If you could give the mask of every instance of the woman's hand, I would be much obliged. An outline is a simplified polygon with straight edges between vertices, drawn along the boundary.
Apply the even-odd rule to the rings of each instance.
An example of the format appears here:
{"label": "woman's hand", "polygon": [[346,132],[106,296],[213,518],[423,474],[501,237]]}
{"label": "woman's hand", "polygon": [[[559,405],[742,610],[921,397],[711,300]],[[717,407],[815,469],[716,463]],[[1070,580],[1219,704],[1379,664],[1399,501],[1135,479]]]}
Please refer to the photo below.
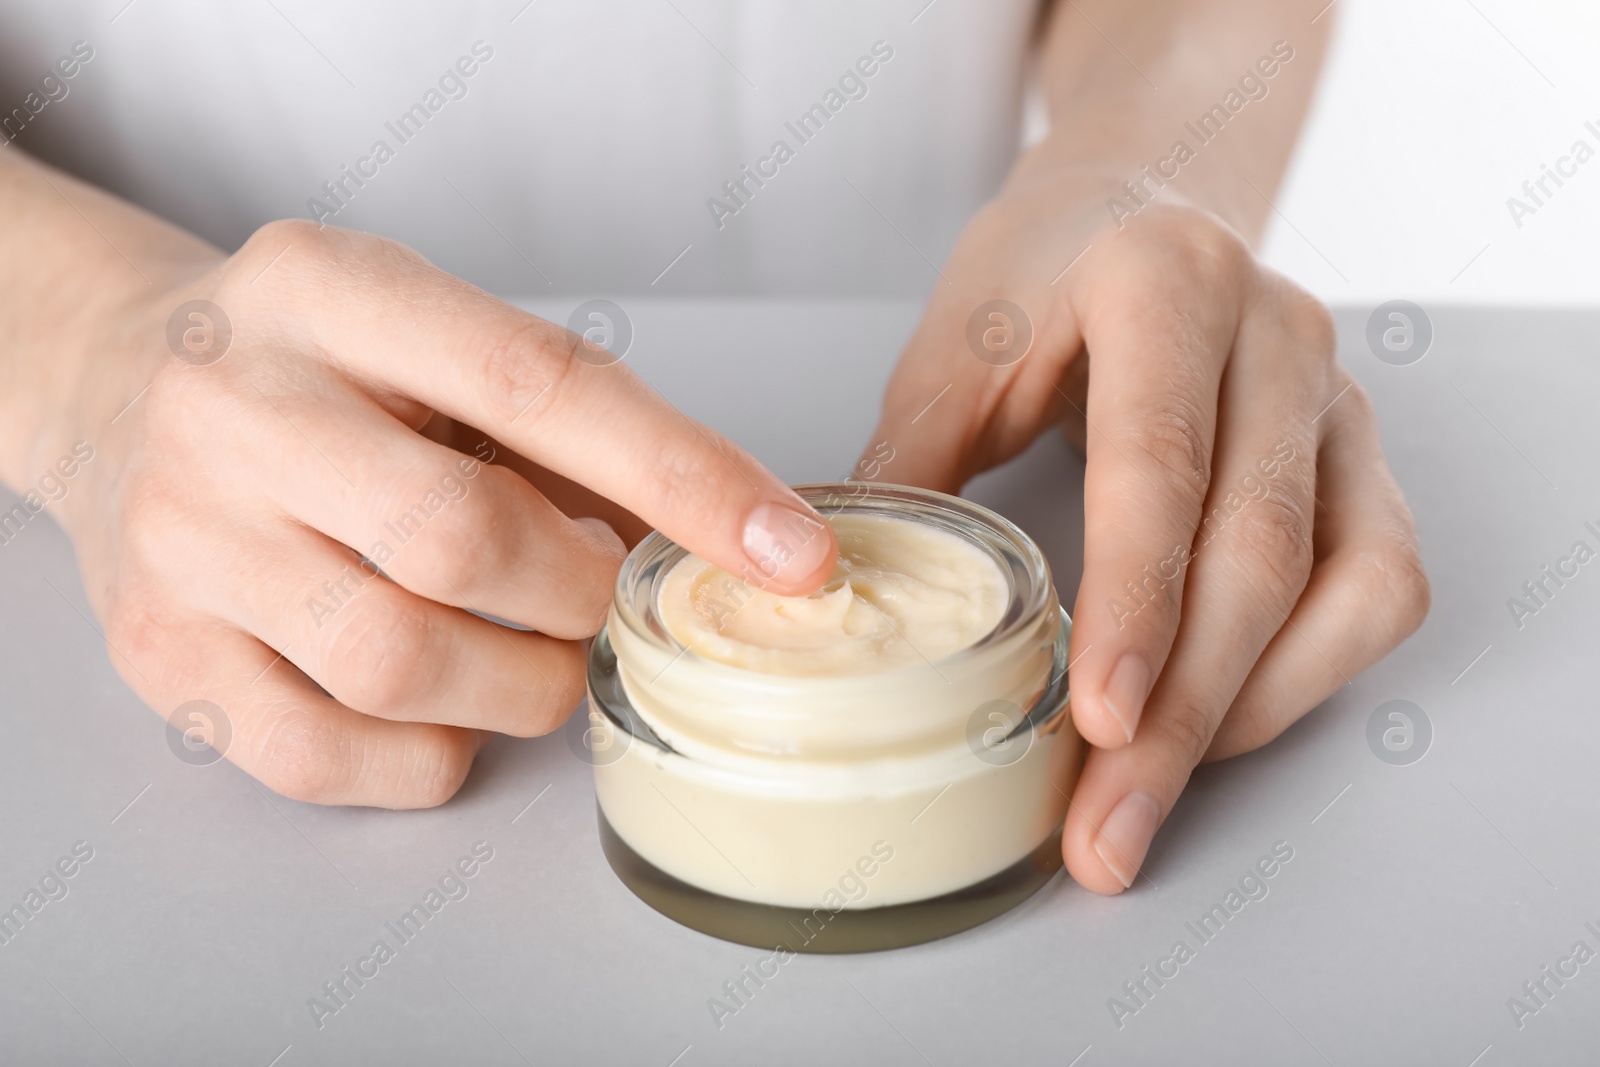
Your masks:
{"label": "woman's hand", "polygon": [[[1078,730],[1093,746],[1069,808],[1062,850],[1073,877],[1092,890],[1111,894],[1131,885],[1156,830],[1201,759],[1219,759],[1263,745],[1417,629],[1430,599],[1410,515],[1383,458],[1370,399],[1335,360],[1335,332],[1328,312],[1305,292],[1255,261],[1243,240],[1215,216],[1185,204],[1149,205],[1133,217],[1086,235],[1081,220],[1104,216],[1105,189],[1064,199],[1058,187],[1035,186],[1000,197],[965,232],[890,383],[876,435],[893,446],[895,479],[955,493],[971,475],[1010,459],[1063,417],[1086,449],[1084,570],[1072,630],[1071,711]],[[1006,300],[1023,312],[987,305]]]}
{"label": "woman's hand", "polygon": [[[577,335],[495,300],[388,240],[304,223],[274,223],[228,258],[174,238],[185,262],[145,268],[152,280],[76,328],[82,369],[30,442],[29,456],[56,456],[81,438],[94,450],[60,507],[118,670],[165,717],[193,699],[213,702],[232,725],[227,757],[280,793],[315,802],[410,807],[440,804],[461,785],[485,730],[528,736],[554,729],[582,698],[585,645],[603,621],[624,547],[606,523],[562,512],[521,475],[488,462],[496,443],[631,512],[724,567],[781,592],[809,592],[832,571],[833,535],[791,490],[737,447],[690,419]],[[140,215],[111,231],[134,262],[138,235],[163,224]],[[446,417],[470,428],[465,454],[431,438]],[[497,626],[478,611],[531,628]]]}

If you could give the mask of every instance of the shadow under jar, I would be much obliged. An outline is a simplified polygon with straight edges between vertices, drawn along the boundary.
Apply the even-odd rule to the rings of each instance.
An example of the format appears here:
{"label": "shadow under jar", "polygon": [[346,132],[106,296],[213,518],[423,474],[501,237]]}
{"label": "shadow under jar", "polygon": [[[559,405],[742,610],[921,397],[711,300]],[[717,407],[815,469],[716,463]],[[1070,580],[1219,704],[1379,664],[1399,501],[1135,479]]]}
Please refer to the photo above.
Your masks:
{"label": "shadow under jar", "polygon": [[[954,536],[992,560],[1003,582],[1004,608],[992,629],[958,652],[875,673],[791,676],[749,669],[703,656],[677,639],[662,618],[662,585],[689,553],[657,532],[633,550],[621,570],[607,623],[592,645],[588,671],[589,703],[583,750],[594,768],[602,844],[609,863],[627,887],[654,909],[693,929],[745,945],[824,953],[875,951],[933,940],[985,922],[1028,898],[1061,868],[1060,829],[1084,752],[1066,709],[1069,624],[1039,549],[1017,526],[978,505],[933,491],[878,484],[833,483],[799,486],[796,490],[838,529],[854,515],[917,524]],[[732,580],[734,610],[743,582]]]}

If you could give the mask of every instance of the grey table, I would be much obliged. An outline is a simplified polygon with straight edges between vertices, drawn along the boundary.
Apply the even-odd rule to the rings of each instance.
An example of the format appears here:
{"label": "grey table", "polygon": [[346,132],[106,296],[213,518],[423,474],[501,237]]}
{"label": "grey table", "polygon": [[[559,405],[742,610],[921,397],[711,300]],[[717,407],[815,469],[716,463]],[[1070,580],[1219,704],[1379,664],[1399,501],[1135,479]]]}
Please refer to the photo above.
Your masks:
{"label": "grey table", "polygon": [[[22,902],[62,857],[93,850],[0,953],[0,1064],[89,1064],[626,1063],[658,1067],[761,1063],[1104,1064],[1115,1063],[1432,1064],[1595,1063],[1600,1042],[1600,960],[1577,962],[1575,942],[1600,953],[1600,721],[1592,714],[1600,675],[1600,561],[1585,565],[1519,626],[1506,602],[1580,540],[1600,547],[1598,444],[1600,313],[1432,309],[1433,349],[1413,366],[1380,364],[1363,339],[1368,308],[1340,315],[1345,359],[1378,400],[1387,448],[1419,520],[1436,599],[1418,635],[1263,751],[1200,770],[1155,844],[1137,889],[1115,900],[1088,894],[1062,875],[1022,907],[984,927],[937,943],[869,956],[796,958],[718,1026],[707,1002],[766,953],[713,940],[662,919],[622,888],[600,854],[589,773],[560,737],[492,743],[455,800],[428,812],[319,809],[273,796],[225,762],[196,768],[173,757],[161,722],[120,683],[100,647],[64,536],[41,520],[0,550],[0,905]],[[870,430],[882,381],[918,310],[906,303],[636,304],[631,363],[690,414],[730,433],[791,481],[840,477]],[[1014,517],[1046,545],[1069,603],[1081,553],[1081,468],[1064,445],[1048,438],[1011,466],[977,481],[969,494]],[[1421,708],[1433,731],[1420,762],[1386,763],[1367,740],[1374,709],[1400,698]],[[1280,841],[1294,857],[1209,943],[1188,930]],[[401,944],[388,927],[480,842],[490,858],[420,933]],[[1195,955],[1118,1026],[1108,1005],[1182,938]],[[383,939],[394,956],[320,1023],[307,1003]],[[1540,1009],[1513,1014],[1510,997]],[[563,319],[570,305],[537,306]]]}

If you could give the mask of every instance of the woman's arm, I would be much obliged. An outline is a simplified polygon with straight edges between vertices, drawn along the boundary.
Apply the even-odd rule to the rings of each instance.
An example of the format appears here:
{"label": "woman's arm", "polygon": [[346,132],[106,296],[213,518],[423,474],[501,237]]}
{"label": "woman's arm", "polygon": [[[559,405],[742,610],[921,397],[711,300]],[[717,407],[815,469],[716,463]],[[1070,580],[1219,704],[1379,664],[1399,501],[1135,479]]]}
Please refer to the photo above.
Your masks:
{"label": "woman's arm", "polygon": [[0,144],[0,220],[0,362],[0,481],[19,492],[32,485],[75,440],[95,436],[146,383],[161,358],[159,352],[113,353],[102,348],[104,324],[117,321],[132,326],[135,312],[153,299],[204,273],[224,258],[223,253],[197,238],[72,177],[38,163],[7,141]]}
{"label": "woman's arm", "polygon": [[[1043,52],[1053,128],[964,232],[892,377],[874,439],[894,447],[896,478],[954,492],[973,474],[1010,459],[1063,419],[1086,453],[1084,574],[1074,609],[1071,712],[1092,746],[1062,837],[1065,859],[1076,880],[1099,892],[1130,888],[1156,831],[1200,762],[1262,746],[1418,628],[1430,602],[1410,515],[1384,461],[1370,401],[1336,360],[1332,317],[1314,298],[1251,256],[1313,87],[1326,33],[1313,5],[1238,0],[1070,1],[1053,10]],[[917,417],[938,397],[939,418]]]}
{"label": "woman's arm", "polygon": [[[736,446],[686,419],[605,351],[436,269],[411,250],[374,236],[299,221],[268,223],[232,255],[11,150],[0,157],[0,433],[0,476],[25,499],[0,519],[0,551],[48,506],[72,536],[87,590],[123,679],[165,718],[180,717],[241,767],[284,794],[311,801],[405,807],[439,804],[461,785],[486,730],[529,736],[555,728],[581,700],[585,645],[603,622],[624,546],[593,511],[565,511],[485,449],[470,457],[419,431],[443,416],[641,517],[725,568],[779,592],[807,593],[831,574],[837,549],[831,531],[795,493]],[[498,626],[479,611],[532,629]]]}
{"label": "woman's arm", "polygon": [[1134,3],[1099,0],[1062,0],[1054,4],[1041,51],[1042,81],[1051,123],[1050,135],[1020,161],[1011,178],[1011,187],[1098,176],[1106,187],[1100,222],[1124,222],[1155,197],[1180,198],[1213,212],[1254,245],[1259,240],[1317,83],[1334,14],[1323,7],[1325,0],[1289,3],[1266,0],[1142,0]]}

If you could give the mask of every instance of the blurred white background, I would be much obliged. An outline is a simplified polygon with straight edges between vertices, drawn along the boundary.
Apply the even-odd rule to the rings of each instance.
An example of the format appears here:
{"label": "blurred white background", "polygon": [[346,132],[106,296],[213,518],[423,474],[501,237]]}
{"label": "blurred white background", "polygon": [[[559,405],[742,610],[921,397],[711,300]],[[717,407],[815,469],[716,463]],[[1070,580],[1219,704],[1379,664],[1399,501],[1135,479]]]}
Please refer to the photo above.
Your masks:
{"label": "blurred white background", "polygon": [[[1329,302],[1368,304],[1402,296],[1419,302],[1581,304],[1600,303],[1600,78],[1600,5],[1591,0],[1337,0],[1328,16],[1337,16],[1335,39],[1324,80],[1267,238],[1265,259]],[[1582,138],[1597,154],[1517,228],[1505,203]]]}
{"label": "blurred white background", "polygon": [[[583,0],[579,3],[275,0],[274,4],[207,5],[200,0],[58,2],[0,0],[0,101],[16,101],[72,40],[92,40],[97,54],[64,101],[32,123],[18,145],[230,248],[269,218],[304,216],[326,180],[358,157],[473,40],[493,41],[496,58],[475,77],[470,97],[451,105],[334,220],[410,243],[444,268],[508,296],[925,297],[962,225],[1008,170],[1033,0],[673,0]],[[1330,61],[1267,240],[1266,259],[1330,302],[1370,306],[1380,302],[1593,304],[1600,300],[1600,131],[1600,40],[1600,0],[1337,0],[1321,15],[1336,26]],[[706,199],[772,142],[873,40],[894,41],[896,59],[852,107],[725,228],[713,226]],[[1583,139],[1596,155],[1518,227],[1506,204]],[[1318,0],[1292,0],[1291,12],[1316,13]]]}

